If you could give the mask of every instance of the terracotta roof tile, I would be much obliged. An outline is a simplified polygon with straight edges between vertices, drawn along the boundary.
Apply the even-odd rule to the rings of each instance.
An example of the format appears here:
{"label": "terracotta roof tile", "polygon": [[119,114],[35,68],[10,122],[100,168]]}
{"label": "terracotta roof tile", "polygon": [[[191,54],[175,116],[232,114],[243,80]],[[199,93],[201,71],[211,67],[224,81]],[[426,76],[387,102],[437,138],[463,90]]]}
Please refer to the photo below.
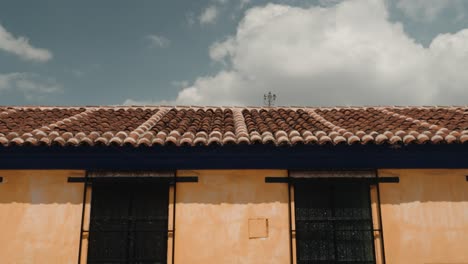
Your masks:
{"label": "terracotta roof tile", "polygon": [[141,107],[0,107],[0,146],[21,145],[53,145],[68,146],[91,145],[128,145],[135,146],[174,145],[179,146],[249,144],[295,145],[300,144],[318,145],[327,144],[335,145],[370,144],[455,144],[468,143],[468,107],[337,107],[333,108],[281,107],[266,108],[258,107],[158,107],[149,106]]}
{"label": "terracotta roof tile", "polygon": [[434,107],[432,108],[406,108],[394,109],[393,112],[404,115],[406,115],[419,120],[424,120],[425,124],[429,125],[434,125],[441,128],[445,127],[449,130],[468,130],[468,107],[460,107],[442,108]]}
{"label": "terracotta roof tile", "polygon": [[120,108],[109,108],[105,109],[92,109],[93,113],[73,122],[64,123],[53,128],[55,131],[62,132],[68,131],[74,133],[82,132],[86,134],[93,132],[103,133],[108,132],[115,134],[121,131],[129,133],[134,130],[144,122],[157,112],[157,109],[152,109],[132,108],[128,109]]}
{"label": "terracotta roof tile", "polygon": [[1,133],[7,134],[11,132],[17,133],[20,135],[27,132],[31,132],[35,129],[44,126],[48,125],[55,121],[64,119],[68,117],[72,116],[85,111],[85,108],[76,109],[78,108],[54,108],[50,109],[32,108],[24,108],[26,109],[18,108],[13,108],[6,111],[0,112],[0,129]]}

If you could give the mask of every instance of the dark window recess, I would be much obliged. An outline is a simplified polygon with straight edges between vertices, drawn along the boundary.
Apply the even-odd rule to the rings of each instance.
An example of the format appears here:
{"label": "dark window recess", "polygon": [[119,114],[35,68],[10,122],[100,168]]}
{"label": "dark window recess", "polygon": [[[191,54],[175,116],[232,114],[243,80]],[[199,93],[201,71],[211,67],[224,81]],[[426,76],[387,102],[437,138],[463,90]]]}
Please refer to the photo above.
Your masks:
{"label": "dark window recess", "polygon": [[295,207],[297,260],[297,264],[328,263],[375,263],[375,259],[369,185],[365,183],[331,183],[307,183],[295,184]]}
{"label": "dark window recess", "polygon": [[88,263],[166,263],[167,253],[168,213],[168,202],[169,190],[168,185],[162,185],[141,183],[137,184],[108,183],[104,184],[93,184],[88,253]]}

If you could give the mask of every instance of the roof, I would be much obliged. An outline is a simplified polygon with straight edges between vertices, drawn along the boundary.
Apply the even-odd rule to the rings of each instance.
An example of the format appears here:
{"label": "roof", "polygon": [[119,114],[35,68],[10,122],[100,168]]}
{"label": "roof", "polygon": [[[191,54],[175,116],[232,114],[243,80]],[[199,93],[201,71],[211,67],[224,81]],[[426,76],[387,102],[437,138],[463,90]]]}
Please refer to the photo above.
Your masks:
{"label": "roof", "polygon": [[179,146],[257,144],[290,145],[304,144],[308,145],[399,144],[453,144],[468,143],[468,107],[342,107],[324,108],[302,107],[195,107],[144,106],[102,106],[98,107],[0,107],[0,146],[23,146],[27,145],[40,146],[77,146],[88,145],[139,146],[172,145]]}

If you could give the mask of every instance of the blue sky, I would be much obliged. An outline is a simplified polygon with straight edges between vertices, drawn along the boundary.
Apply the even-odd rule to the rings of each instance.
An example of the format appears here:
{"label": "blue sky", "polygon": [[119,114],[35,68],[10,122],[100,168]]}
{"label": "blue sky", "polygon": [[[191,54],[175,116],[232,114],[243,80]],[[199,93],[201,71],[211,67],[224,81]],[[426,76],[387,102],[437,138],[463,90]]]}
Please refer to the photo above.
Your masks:
{"label": "blue sky", "polygon": [[152,1],[148,0],[130,1],[111,0],[89,1],[44,0],[40,1],[0,0],[0,105],[106,105],[131,104],[262,105],[262,94],[270,90],[278,95],[277,105],[298,105],[465,104],[468,96],[468,29],[468,1],[458,0],[374,0],[266,1],[242,0]]}

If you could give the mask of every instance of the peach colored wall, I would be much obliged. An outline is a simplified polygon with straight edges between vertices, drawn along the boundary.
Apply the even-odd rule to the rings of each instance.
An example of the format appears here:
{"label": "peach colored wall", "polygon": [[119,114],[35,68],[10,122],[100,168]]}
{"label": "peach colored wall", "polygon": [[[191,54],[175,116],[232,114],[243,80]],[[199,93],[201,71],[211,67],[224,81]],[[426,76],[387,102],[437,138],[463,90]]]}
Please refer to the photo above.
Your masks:
{"label": "peach colored wall", "polygon": [[378,170],[381,176],[400,176],[400,183],[396,184],[389,183],[380,185],[385,248],[385,253],[388,264],[411,263],[468,263],[468,183],[465,179],[465,175],[468,175],[468,170],[386,170]]}
{"label": "peach colored wall", "polygon": [[[178,171],[179,176],[199,176],[199,183],[179,183],[176,187],[175,263],[182,264],[188,263],[195,264],[221,263],[225,264],[234,263],[249,263],[261,264],[290,263],[289,225],[288,212],[288,189],[287,184],[273,184],[265,183],[265,176],[287,176],[287,172],[279,170],[209,170],[205,171]],[[268,219],[267,237],[261,238],[249,238],[249,232],[252,237],[263,236],[265,231],[263,219]]]}
{"label": "peach colored wall", "polygon": [[[178,171],[179,176],[199,176],[199,183],[177,183],[176,208],[175,263],[290,263],[288,206],[288,192],[286,184],[268,184],[263,181],[266,176],[286,177],[287,171],[277,170],[208,170],[204,171]],[[382,214],[384,231],[386,263],[468,263],[468,183],[465,179],[468,170],[406,170],[384,169],[378,171],[381,176],[400,176],[400,184],[380,184]],[[83,196],[83,184],[67,183],[67,176],[84,176],[84,171],[42,171],[24,170],[20,171],[2,170],[0,174],[5,180],[0,186],[0,263],[77,263]],[[267,229],[265,234],[263,219],[267,219]],[[172,251],[170,242],[168,255],[170,260]],[[168,226],[172,229],[171,220]]]}
{"label": "peach colored wall", "polygon": [[67,183],[67,176],[84,176],[84,171],[36,171],[30,170],[14,171],[0,170],[0,176],[4,177],[4,182],[0,184],[0,263],[76,263],[78,257],[83,194],[83,184],[73,183]]}

